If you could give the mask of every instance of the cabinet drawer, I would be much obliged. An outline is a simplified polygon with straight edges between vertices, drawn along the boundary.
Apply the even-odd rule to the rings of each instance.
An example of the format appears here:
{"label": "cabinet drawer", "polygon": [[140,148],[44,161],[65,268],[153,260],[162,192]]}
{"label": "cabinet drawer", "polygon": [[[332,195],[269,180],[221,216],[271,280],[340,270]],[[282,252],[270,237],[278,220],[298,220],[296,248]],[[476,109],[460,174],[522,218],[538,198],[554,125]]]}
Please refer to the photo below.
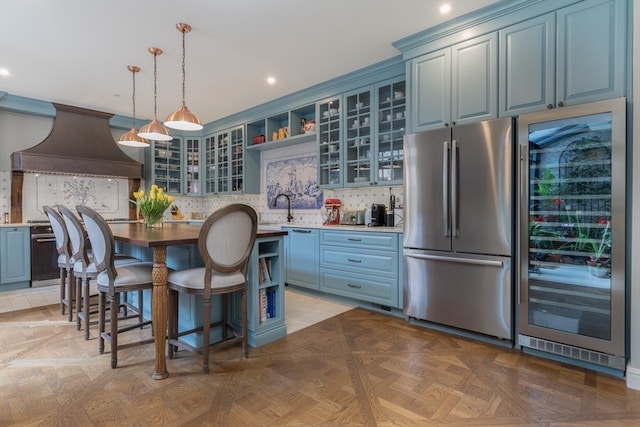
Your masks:
{"label": "cabinet drawer", "polygon": [[355,250],[344,247],[335,246],[321,245],[320,252],[320,264],[321,268],[327,268],[345,270],[349,271],[360,272],[369,276],[373,274],[380,276],[397,279],[398,273],[398,254],[396,250],[392,251],[382,251],[359,249]]}
{"label": "cabinet drawer", "polygon": [[333,271],[321,268],[320,289],[325,292],[338,295],[349,297],[363,301],[367,301],[377,303],[394,307],[398,307],[398,285],[397,280],[390,278],[388,282],[371,280],[370,276],[348,273],[339,273],[337,274]]}
{"label": "cabinet drawer", "polygon": [[321,244],[326,244],[346,246],[368,249],[390,249],[395,251],[397,248],[397,233],[356,232],[334,231],[323,231],[321,233]]}

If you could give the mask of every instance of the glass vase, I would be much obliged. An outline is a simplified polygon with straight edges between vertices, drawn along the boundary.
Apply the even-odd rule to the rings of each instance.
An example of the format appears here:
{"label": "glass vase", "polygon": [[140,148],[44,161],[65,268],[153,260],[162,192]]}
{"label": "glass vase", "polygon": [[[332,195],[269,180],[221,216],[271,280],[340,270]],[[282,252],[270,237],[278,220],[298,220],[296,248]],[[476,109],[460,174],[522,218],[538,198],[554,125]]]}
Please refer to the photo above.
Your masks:
{"label": "glass vase", "polygon": [[158,218],[150,218],[144,217],[144,222],[145,228],[151,229],[154,228],[162,228],[163,226],[163,219],[162,217]]}

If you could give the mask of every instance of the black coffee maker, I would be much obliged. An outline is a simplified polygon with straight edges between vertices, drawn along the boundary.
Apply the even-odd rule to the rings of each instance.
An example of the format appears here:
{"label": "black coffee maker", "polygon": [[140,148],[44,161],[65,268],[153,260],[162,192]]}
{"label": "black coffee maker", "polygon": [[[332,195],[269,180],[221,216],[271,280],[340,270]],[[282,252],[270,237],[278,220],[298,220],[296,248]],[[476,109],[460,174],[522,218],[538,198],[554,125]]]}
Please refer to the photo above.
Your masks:
{"label": "black coffee maker", "polygon": [[386,222],[385,223],[386,217],[386,206],[383,204],[372,204],[371,211],[371,226],[385,226]]}

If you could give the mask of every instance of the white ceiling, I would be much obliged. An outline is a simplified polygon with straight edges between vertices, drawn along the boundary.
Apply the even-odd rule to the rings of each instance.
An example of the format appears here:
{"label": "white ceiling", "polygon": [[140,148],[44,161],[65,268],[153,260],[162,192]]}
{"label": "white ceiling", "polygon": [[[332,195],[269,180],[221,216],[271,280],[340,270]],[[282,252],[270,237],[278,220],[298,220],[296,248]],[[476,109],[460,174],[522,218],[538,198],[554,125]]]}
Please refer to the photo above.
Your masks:
{"label": "white ceiling", "polygon": [[[194,29],[186,35],[186,105],[205,123],[218,119],[400,54],[392,42],[496,1],[490,0],[154,0],[0,0],[0,66],[9,69],[11,76],[0,78],[0,90],[14,95],[51,101],[129,116],[132,110],[132,80],[126,65],[138,65],[142,70],[136,76],[136,113],[139,118],[153,118],[153,57],[148,51],[149,47],[159,47],[165,52],[157,58],[158,118],[162,120],[181,105],[181,34],[174,28],[177,22],[187,22]],[[437,9],[445,2],[451,5],[451,13],[442,16]],[[270,87],[265,80],[268,75],[276,76],[277,83]]]}

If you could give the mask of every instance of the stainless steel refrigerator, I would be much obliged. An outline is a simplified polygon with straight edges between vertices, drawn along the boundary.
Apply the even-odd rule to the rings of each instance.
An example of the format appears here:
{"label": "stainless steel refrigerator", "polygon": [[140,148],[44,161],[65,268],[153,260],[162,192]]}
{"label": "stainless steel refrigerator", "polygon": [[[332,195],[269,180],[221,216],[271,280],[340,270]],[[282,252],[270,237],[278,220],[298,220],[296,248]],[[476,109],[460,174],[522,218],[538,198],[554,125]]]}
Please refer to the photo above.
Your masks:
{"label": "stainless steel refrigerator", "polygon": [[407,316],[503,339],[513,340],[512,313],[512,256],[514,188],[513,162],[514,130],[512,118],[504,118],[414,134],[406,135],[404,141],[405,171],[404,286],[404,312]]}

